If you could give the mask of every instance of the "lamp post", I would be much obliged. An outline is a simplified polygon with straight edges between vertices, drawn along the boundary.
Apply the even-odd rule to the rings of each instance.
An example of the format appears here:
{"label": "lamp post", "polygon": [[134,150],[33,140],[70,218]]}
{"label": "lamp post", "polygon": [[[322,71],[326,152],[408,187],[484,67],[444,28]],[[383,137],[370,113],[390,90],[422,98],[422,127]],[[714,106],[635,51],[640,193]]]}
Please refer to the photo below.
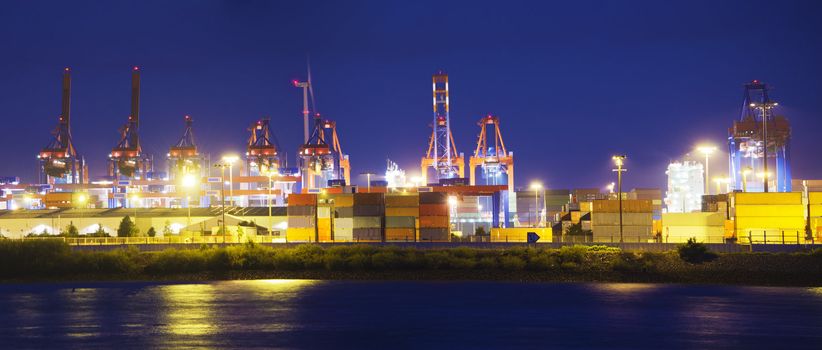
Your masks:
{"label": "lamp post", "polygon": [[622,203],[623,199],[622,192],[622,173],[628,170],[623,168],[624,160],[628,157],[624,155],[613,155],[612,158],[616,164],[617,168],[612,170],[618,173],[618,179],[617,184],[618,192],[619,214],[619,225],[620,243],[624,243],[623,234],[623,208]]}
{"label": "lamp post", "polygon": [[140,198],[137,194],[133,194],[130,198],[134,209],[134,224],[136,228],[137,216],[137,212],[138,202]]}
{"label": "lamp post", "polygon": [[747,192],[747,176],[754,170],[750,167],[745,167],[747,168],[743,169],[741,173],[742,177],[742,187],[743,192]]}
{"label": "lamp post", "polygon": [[[84,215],[84,211],[83,208],[87,203],[88,198],[85,194],[81,194],[77,196],[78,207],[80,210],[80,220],[78,220],[78,227],[79,225],[82,229],[82,220]],[[58,233],[60,232],[60,228],[58,226]]]}
{"label": "lamp post", "polygon": [[533,227],[538,227],[540,219],[541,218],[536,218],[541,215],[539,215],[539,206],[538,202],[539,196],[539,191],[543,188],[542,184],[538,182],[535,182],[530,185],[530,189],[534,190],[535,196],[535,216],[534,214],[535,222],[533,223]]}
{"label": "lamp post", "polygon": [[715,152],[717,148],[713,146],[701,146],[696,149],[705,156],[705,164],[704,162],[705,169],[705,194],[710,194],[709,187],[709,157]]}
{"label": "lamp post", "polygon": [[222,220],[221,224],[221,228],[223,239],[223,244],[225,244],[226,227],[225,214],[225,168],[230,167],[230,164],[224,162],[220,163],[216,163],[214,166],[221,169],[221,198],[222,196],[221,205],[222,209],[221,212]]}
{"label": "lamp post", "polygon": [[458,211],[457,213],[458,200],[456,196],[449,196],[447,199],[450,208],[452,213],[454,214],[454,220],[457,226],[457,230],[459,231],[460,229],[459,224]]}
{"label": "lamp post", "polygon": [[186,195],[187,217],[187,227],[191,227],[191,209],[190,196],[189,191],[196,186],[197,181],[194,175],[190,174],[186,174],[182,180],[182,186],[184,187]]}
{"label": "lamp post", "polygon": [[270,170],[266,172],[269,182],[268,187],[268,215],[268,229],[270,234],[273,227],[272,212],[272,198],[273,176],[279,176],[279,173],[276,171],[270,171]]}
{"label": "lamp post", "polygon": [[364,172],[360,174],[362,175],[366,175],[367,179],[367,190],[370,194],[371,179],[372,174],[373,175],[377,175],[376,173],[370,172]]}
{"label": "lamp post", "polygon": [[234,155],[228,155],[221,158],[227,165],[229,169],[229,198],[232,206],[234,205],[233,188],[233,165],[239,158]]}

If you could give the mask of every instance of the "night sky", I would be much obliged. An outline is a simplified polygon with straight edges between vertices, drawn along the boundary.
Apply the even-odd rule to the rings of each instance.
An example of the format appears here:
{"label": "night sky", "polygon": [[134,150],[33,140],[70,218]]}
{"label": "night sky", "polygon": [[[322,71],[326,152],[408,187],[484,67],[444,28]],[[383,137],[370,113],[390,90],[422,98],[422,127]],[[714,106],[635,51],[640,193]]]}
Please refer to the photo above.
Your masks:
{"label": "night sky", "polygon": [[[431,130],[431,74],[441,68],[450,74],[452,130],[459,150],[468,157],[473,151],[479,129],[475,122],[488,112],[500,116],[506,145],[515,154],[517,186],[539,179],[550,188],[601,187],[613,180],[610,156],[615,153],[628,154],[626,187],[665,187],[667,162],[681,158],[703,140],[711,141],[724,150],[728,127],[740,111],[743,83],[756,78],[772,85],[772,96],[793,125],[793,166],[795,178],[822,178],[818,139],[822,126],[820,92],[822,81],[822,2],[760,1],[646,1],[569,1],[561,3],[498,1],[326,1],[140,1],[130,2],[20,1],[4,2],[0,16],[0,117],[2,121],[0,176],[19,176],[33,182],[37,167],[35,156],[48,141],[60,110],[60,86],[63,66],[73,69],[72,115],[75,144],[90,164],[93,177],[104,175],[106,155],[119,139],[118,130],[129,113],[130,67],[142,66],[141,132],[144,149],[161,159],[183,131],[182,116],[193,115],[198,146],[216,156],[227,151],[243,152],[249,123],[266,115],[275,121],[275,134],[293,166],[295,152],[301,140],[301,91],[291,85],[291,80],[305,78],[306,55],[310,55],[318,109],[326,118],[337,119],[343,150],[350,155],[354,173],[384,170],[386,157],[396,161],[410,174],[417,173]],[[718,156],[711,169],[727,171],[727,160]]]}

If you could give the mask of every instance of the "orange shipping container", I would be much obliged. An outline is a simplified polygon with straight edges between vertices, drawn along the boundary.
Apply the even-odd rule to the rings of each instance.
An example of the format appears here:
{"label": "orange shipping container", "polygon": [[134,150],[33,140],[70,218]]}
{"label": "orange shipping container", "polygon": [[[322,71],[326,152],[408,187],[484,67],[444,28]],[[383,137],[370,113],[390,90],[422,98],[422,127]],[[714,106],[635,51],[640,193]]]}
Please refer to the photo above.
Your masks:
{"label": "orange shipping container", "polygon": [[353,197],[355,205],[383,205],[383,199],[384,195],[381,193],[355,193]]}
{"label": "orange shipping container", "polygon": [[385,216],[419,216],[419,209],[420,208],[416,207],[390,208],[388,206],[385,210]]}
{"label": "orange shipping container", "polygon": [[334,196],[334,206],[337,207],[352,207],[354,203],[353,194],[340,194],[342,195],[338,195]]}
{"label": "orange shipping container", "polygon": [[288,206],[317,206],[317,194],[290,194],[287,198]]}
{"label": "orange shipping container", "polygon": [[414,241],[416,233],[415,234],[415,229],[407,228],[385,228],[385,236],[387,241]]}
{"label": "orange shipping container", "polygon": [[449,216],[420,216],[420,228],[449,228]]}
{"label": "orange shipping container", "polygon": [[446,204],[420,204],[419,209],[419,216],[446,216],[449,214],[448,205]]}

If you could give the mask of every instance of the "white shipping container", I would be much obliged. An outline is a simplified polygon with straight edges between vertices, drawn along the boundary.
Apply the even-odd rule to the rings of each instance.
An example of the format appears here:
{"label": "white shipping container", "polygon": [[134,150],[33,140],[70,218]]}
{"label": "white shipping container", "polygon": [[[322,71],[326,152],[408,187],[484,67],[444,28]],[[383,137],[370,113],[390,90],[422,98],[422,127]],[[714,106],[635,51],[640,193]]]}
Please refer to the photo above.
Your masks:
{"label": "white shipping container", "polygon": [[338,229],[346,229],[350,231],[354,228],[354,219],[352,218],[338,218],[334,219],[334,227],[335,231]]}

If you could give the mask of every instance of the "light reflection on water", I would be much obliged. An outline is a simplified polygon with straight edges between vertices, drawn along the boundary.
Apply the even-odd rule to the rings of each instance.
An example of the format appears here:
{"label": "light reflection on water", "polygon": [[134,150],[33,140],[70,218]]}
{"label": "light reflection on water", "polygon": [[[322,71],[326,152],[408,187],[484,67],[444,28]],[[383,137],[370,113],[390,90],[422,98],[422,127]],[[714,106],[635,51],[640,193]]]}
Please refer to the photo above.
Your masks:
{"label": "light reflection on water", "polygon": [[340,347],[361,348],[509,348],[521,346],[558,347],[686,348],[746,347],[811,348],[822,340],[822,288],[782,288],[637,284],[562,284],[478,282],[363,282],[288,280],[261,280],[174,284],[162,283],[130,283],[0,285],[0,348],[116,348],[247,348],[251,347],[320,348]]}

